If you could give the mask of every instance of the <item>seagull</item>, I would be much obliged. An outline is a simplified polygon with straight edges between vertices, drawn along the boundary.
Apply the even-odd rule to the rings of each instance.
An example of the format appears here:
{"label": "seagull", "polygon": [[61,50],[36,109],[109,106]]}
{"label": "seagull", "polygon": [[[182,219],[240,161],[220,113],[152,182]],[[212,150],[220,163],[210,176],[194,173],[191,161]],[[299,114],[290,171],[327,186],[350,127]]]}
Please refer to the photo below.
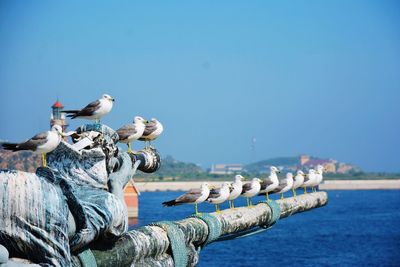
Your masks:
{"label": "seagull", "polygon": [[257,195],[260,191],[261,185],[259,184],[263,181],[258,178],[253,178],[251,182],[248,182],[243,185],[241,195],[246,198],[247,205],[248,207],[252,207],[253,205],[252,200],[251,198]]}
{"label": "seagull", "polygon": [[198,189],[192,189],[185,194],[184,194],[173,200],[167,201],[162,203],[163,206],[169,207],[184,204],[193,204],[195,205],[195,209],[196,215],[202,214],[198,212],[198,204],[203,202],[209,197],[210,191],[210,185],[207,183],[202,183],[201,187]]}
{"label": "seagull", "polygon": [[228,197],[230,208],[235,208],[234,205],[234,199],[235,199],[241,195],[243,183],[242,182],[244,179],[245,178],[241,175],[237,175],[235,176],[235,180],[232,184],[231,182],[231,188],[229,197]]}
{"label": "seagull", "polygon": [[294,178],[293,189],[292,187],[293,196],[297,196],[296,189],[302,186],[304,182],[304,175],[303,171],[299,170],[298,169],[296,176]]}
{"label": "seagull", "polygon": [[210,193],[207,199],[208,202],[215,204],[216,211],[217,213],[221,212],[220,208],[220,204],[227,200],[230,195],[230,186],[231,186],[229,182],[223,182],[220,188],[212,189],[211,188]]}
{"label": "seagull", "polygon": [[95,120],[97,124],[98,123],[100,122],[100,118],[101,118],[105,115],[110,112],[113,106],[114,98],[107,94],[104,94],[101,98],[97,100],[90,103],[82,109],[78,110],[65,110],[61,112],[66,113],[68,113],[67,117],[71,117],[71,119],[80,118],[82,118],[90,120]]}
{"label": "seagull", "polygon": [[269,192],[273,191],[274,189],[278,187],[279,183],[277,173],[279,173],[279,171],[276,167],[272,166],[270,168],[270,175],[261,182],[260,195],[265,193],[266,197],[266,201],[269,201]]}
{"label": "seagull", "polygon": [[315,176],[316,174],[316,181],[313,185],[313,191],[316,192],[316,187],[322,182],[323,178],[324,167],[322,165],[318,165],[317,168]]}
{"label": "seagull", "polygon": [[145,129],[144,119],[139,116],[135,116],[137,117],[134,117],[133,123],[127,124],[118,129],[117,132],[119,136],[119,141],[123,143],[127,143],[128,147],[128,152],[130,153],[132,152],[131,145],[132,142],[139,139],[142,136]]}
{"label": "seagull", "polygon": [[290,190],[293,186],[293,174],[289,172],[289,173],[286,174],[286,178],[282,179],[279,181],[279,185],[276,189],[271,192],[273,193],[280,193],[281,195],[281,199],[284,199],[284,193]]}
{"label": "seagull", "polygon": [[313,186],[314,183],[316,183],[316,179],[317,179],[316,175],[316,171],[314,169],[310,169],[307,175],[305,175],[304,184],[303,182],[304,190],[304,194],[307,194],[307,187],[309,186]]}
{"label": "seagull", "polygon": [[46,158],[46,154],[54,150],[59,144],[64,136],[70,136],[63,133],[61,125],[53,125],[51,130],[37,134],[30,139],[24,142],[18,143],[2,143],[1,145],[4,149],[9,150],[16,151],[25,150],[29,150],[37,154],[42,154],[42,166],[45,167],[47,166]]}
{"label": "seagull", "polygon": [[146,126],[143,134],[139,139],[139,140],[147,142],[151,145],[151,141],[155,140],[158,136],[160,136],[163,131],[163,126],[157,119],[153,118],[149,121],[146,121],[145,124]]}

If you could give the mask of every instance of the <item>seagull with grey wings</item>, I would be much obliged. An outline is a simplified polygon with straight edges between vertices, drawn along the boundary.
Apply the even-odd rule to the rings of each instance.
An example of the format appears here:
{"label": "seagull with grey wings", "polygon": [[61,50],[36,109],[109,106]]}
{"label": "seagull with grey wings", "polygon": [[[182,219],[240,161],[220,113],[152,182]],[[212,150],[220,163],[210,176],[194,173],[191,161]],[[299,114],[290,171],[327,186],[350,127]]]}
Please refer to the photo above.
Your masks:
{"label": "seagull with grey wings", "polygon": [[145,128],[145,123],[144,125],[145,120],[141,117],[140,116],[136,116],[133,121],[133,123],[127,124],[123,126],[117,130],[117,133],[119,137],[119,141],[128,145],[128,152],[131,153],[132,151],[131,147],[131,143],[138,139],[143,135]]}
{"label": "seagull with grey wings", "polygon": [[322,182],[323,178],[323,173],[325,169],[324,168],[322,165],[317,165],[317,167],[315,173],[315,178],[316,176],[315,182],[311,184],[312,188],[313,191],[316,192],[316,189],[321,182]]}
{"label": "seagull with grey wings", "polygon": [[304,194],[307,194],[307,187],[312,187],[316,182],[317,181],[316,172],[314,169],[309,169],[308,175],[307,173],[305,176],[304,182],[303,184],[304,190]]}
{"label": "seagull with grey wings", "polygon": [[114,98],[107,94],[104,94],[101,98],[97,100],[90,103],[83,108],[79,110],[65,110],[61,112],[66,113],[68,113],[67,117],[70,117],[71,119],[80,118],[91,120],[95,120],[97,124],[98,123],[99,123],[102,117],[110,112],[113,106]]}
{"label": "seagull with grey wings", "polygon": [[146,121],[145,124],[146,126],[142,136],[138,139],[149,143],[149,147],[151,145],[151,141],[152,141],[156,139],[162,134],[163,130],[163,126],[157,119],[153,118],[149,121]]}
{"label": "seagull with grey wings", "polygon": [[180,205],[185,204],[193,204],[195,205],[195,209],[196,215],[199,215],[198,208],[198,204],[204,202],[209,196],[210,192],[210,188],[213,188],[207,183],[202,183],[201,188],[197,189],[191,189],[191,190],[175,199],[168,201],[162,203],[162,205],[168,207]]}
{"label": "seagull with grey wings", "polygon": [[221,212],[220,205],[222,203],[226,201],[230,195],[230,188],[231,186],[229,182],[223,182],[220,188],[215,188],[210,190],[210,193],[207,199],[207,202],[214,204],[215,204],[216,211],[217,213]]}
{"label": "seagull with grey wings", "polygon": [[279,171],[276,167],[272,166],[270,168],[270,176],[261,181],[261,186],[259,194],[260,195],[265,193],[266,197],[266,201],[269,201],[269,192],[270,192],[277,188],[279,184],[277,173],[279,173]]}
{"label": "seagull with grey wings", "polygon": [[241,175],[236,175],[233,183],[231,183],[230,190],[230,194],[228,198],[230,207],[232,209],[234,209],[234,199],[235,199],[240,196],[240,195],[242,191],[244,177]]}
{"label": "seagull with grey wings", "polygon": [[46,154],[52,151],[59,145],[61,141],[63,136],[68,136],[71,134],[64,134],[60,125],[54,125],[51,130],[37,134],[28,140],[20,143],[11,143],[5,142],[0,144],[4,149],[14,151],[28,150],[33,152],[37,154],[42,154],[42,166],[45,167],[47,166],[46,158]]}
{"label": "seagull with grey wings", "polygon": [[261,185],[259,184],[263,181],[258,178],[253,178],[251,182],[244,183],[242,189],[241,196],[246,197],[247,206],[250,207],[254,206],[253,205],[252,201],[252,197],[256,196],[260,191]]}
{"label": "seagull with grey wings", "polygon": [[284,193],[292,189],[293,185],[293,174],[289,172],[289,173],[286,174],[286,178],[280,180],[279,183],[278,187],[271,192],[272,193],[280,193],[281,195],[281,199],[284,199]]}
{"label": "seagull with grey wings", "polygon": [[298,170],[296,176],[294,177],[293,188],[292,187],[293,196],[297,196],[296,189],[300,188],[303,185],[304,181],[304,172],[300,170]]}

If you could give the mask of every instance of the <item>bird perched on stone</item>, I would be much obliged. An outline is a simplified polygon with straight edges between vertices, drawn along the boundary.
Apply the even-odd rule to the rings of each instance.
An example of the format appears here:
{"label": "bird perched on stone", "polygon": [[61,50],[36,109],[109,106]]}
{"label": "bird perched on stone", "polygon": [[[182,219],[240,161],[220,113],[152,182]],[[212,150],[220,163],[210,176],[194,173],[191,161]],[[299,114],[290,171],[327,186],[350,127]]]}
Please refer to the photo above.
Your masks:
{"label": "bird perched on stone", "polygon": [[211,189],[208,197],[207,200],[210,203],[215,204],[216,212],[221,212],[220,205],[221,203],[225,202],[228,198],[230,194],[230,183],[228,182],[223,182],[220,188]]}
{"label": "bird perched on stone", "polygon": [[293,174],[289,172],[289,173],[286,174],[286,178],[280,180],[279,183],[278,187],[271,192],[272,193],[280,193],[281,195],[281,199],[284,199],[284,193],[292,189],[293,185]]}
{"label": "bird perched on stone", "polygon": [[263,181],[258,178],[253,178],[251,182],[244,183],[242,189],[241,196],[245,197],[246,199],[247,205],[248,207],[252,207],[253,205],[252,201],[252,197],[256,196],[260,191],[261,185],[259,184]]}
{"label": "bird perched on stone", "polygon": [[37,154],[42,154],[42,166],[45,167],[47,166],[46,158],[46,154],[52,151],[59,145],[61,141],[63,136],[69,136],[62,132],[62,127],[58,125],[54,125],[51,130],[37,134],[28,140],[20,143],[1,143],[1,145],[4,149],[13,151],[28,150],[33,152]]}
{"label": "bird perched on stone", "polygon": [[313,188],[313,191],[316,192],[316,188],[323,180],[323,173],[325,169],[324,168],[322,165],[318,165],[316,169],[316,174],[315,172],[316,179],[315,183],[312,184]]}
{"label": "bird perched on stone", "polygon": [[298,170],[296,176],[294,178],[293,189],[292,187],[293,196],[297,196],[296,189],[302,186],[304,182],[304,172],[300,170]]}
{"label": "bird perched on stone", "polygon": [[68,113],[67,117],[70,117],[71,119],[80,118],[91,120],[95,120],[97,124],[98,123],[99,123],[101,118],[105,115],[110,112],[113,106],[114,98],[107,94],[104,94],[101,98],[88,104],[88,105],[83,108],[79,110],[65,110],[61,112],[66,113]]}
{"label": "bird perched on stone", "polygon": [[279,184],[277,173],[279,173],[279,171],[276,167],[272,166],[270,168],[270,173],[269,177],[265,178],[261,183],[260,193],[258,194],[264,194],[266,195],[266,199],[268,202],[269,198],[269,192],[270,192],[277,188]]}
{"label": "bird perched on stone", "polygon": [[143,135],[138,139],[149,143],[149,147],[151,145],[151,141],[155,140],[157,138],[162,134],[163,130],[163,126],[157,119],[153,118],[149,121],[145,121],[145,127],[146,125]]}
{"label": "bird perched on stone", "polygon": [[134,123],[130,123],[123,126],[117,130],[117,133],[119,137],[119,142],[126,143],[128,146],[128,152],[132,152],[131,145],[131,143],[138,139],[143,135],[145,128],[145,121],[142,117],[138,116],[135,116],[133,122]]}
{"label": "bird perched on stone", "polygon": [[201,187],[198,189],[192,189],[186,193],[173,200],[167,201],[162,203],[163,206],[167,206],[167,207],[180,205],[185,204],[193,204],[195,205],[195,209],[196,215],[199,215],[198,208],[198,204],[204,202],[209,196],[210,192],[210,188],[213,188],[207,183],[202,183]]}
{"label": "bird perched on stone", "polygon": [[243,183],[242,182],[244,179],[245,178],[241,175],[236,175],[233,183],[231,183],[230,190],[230,194],[228,198],[230,207],[231,209],[234,208],[234,199],[235,199],[241,195]]}
{"label": "bird perched on stone", "polygon": [[308,173],[308,174],[305,175],[304,183],[303,184],[304,190],[304,194],[307,194],[307,187],[312,187],[316,182],[317,181],[316,172],[314,169],[310,169]]}

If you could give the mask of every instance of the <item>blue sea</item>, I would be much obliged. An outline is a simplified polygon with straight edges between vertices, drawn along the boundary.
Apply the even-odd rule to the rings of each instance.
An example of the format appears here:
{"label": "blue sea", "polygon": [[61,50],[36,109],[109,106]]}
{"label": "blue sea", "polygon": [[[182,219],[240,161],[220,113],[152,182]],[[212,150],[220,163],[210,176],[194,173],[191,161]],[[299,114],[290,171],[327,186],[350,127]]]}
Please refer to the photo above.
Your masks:
{"label": "blue sea", "polygon": [[[400,266],[400,190],[374,190],[368,191],[358,190],[356,191],[329,191],[329,202],[327,206],[299,214],[280,220],[270,230],[248,237],[234,240],[212,243],[201,251],[199,266],[277,266],[281,267],[308,266]],[[163,220],[178,220],[186,217],[195,211],[191,204],[170,208],[162,207],[161,203],[179,196],[183,192],[160,192],[148,193],[141,193],[140,202],[139,223],[136,227]],[[199,208],[204,212],[213,212],[213,206],[203,203]],[[244,205],[244,200],[240,199],[237,205]],[[223,207],[227,208],[226,202]]]}

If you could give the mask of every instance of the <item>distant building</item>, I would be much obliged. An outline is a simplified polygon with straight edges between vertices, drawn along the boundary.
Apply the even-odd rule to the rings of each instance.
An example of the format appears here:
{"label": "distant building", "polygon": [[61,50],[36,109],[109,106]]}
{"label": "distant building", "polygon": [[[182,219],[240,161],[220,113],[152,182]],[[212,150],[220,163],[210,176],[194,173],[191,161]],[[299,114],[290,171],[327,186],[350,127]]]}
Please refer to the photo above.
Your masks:
{"label": "distant building", "polygon": [[243,168],[243,165],[241,164],[216,164],[211,166],[211,169],[210,173],[213,174],[231,174],[238,173],[242,172]]}
{"label": "distant building", "polygon": [[62,128],[65,133],[68,126],[68,125],[66,122],[65,117],[65,113],[62,112],[62,111],[64,107],[58,99],[51,107],[52,108],[52,112],[50,116],[50,127],[54,126],[55,125],[60,125]]}
{"label": "distant building", "polygon": [[326,173],[327,172],[332,173],[336,173],[337,171],[337,167],[336,169],[337,160],[327,159],[311,158],[310,156],[306,155],[301,155],[299,158],[299,163],[301,168],[310,169],[315,169],[318,165],[322,165],[324,168]]}

